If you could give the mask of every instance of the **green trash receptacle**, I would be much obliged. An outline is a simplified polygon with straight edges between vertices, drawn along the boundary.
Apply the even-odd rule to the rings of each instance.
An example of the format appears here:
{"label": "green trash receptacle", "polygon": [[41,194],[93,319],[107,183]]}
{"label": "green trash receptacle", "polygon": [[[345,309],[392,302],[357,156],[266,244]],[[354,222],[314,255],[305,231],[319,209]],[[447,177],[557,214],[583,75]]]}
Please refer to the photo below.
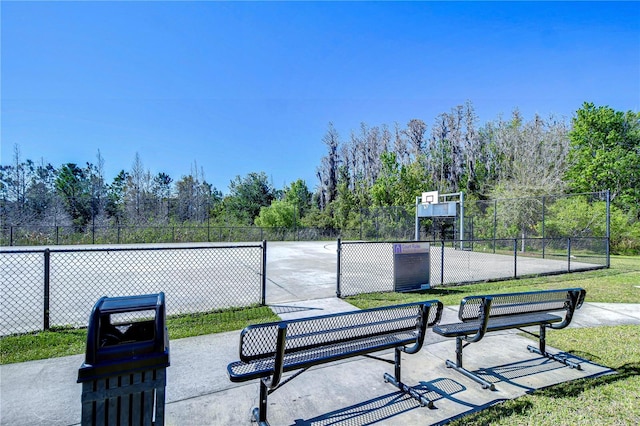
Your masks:
{"label": "green trash receptacle", "polygon": [[169,365],[169,341],[166,326],[166,310],[164,293],[119,297],[101,297],[94,306],[89,320],[85,360],[78,372],[78,383],[82,383],[82,425],[145,425],[156,426],[164,424],[166,369]]}

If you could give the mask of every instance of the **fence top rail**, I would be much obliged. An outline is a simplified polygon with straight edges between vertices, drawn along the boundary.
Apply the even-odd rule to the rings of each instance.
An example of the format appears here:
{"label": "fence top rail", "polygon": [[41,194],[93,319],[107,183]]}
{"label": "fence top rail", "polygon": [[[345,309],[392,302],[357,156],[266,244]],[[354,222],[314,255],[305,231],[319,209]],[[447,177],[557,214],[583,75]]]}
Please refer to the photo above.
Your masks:
{"label": "fence top rail", "polygon": [[53,253],[89,252],[103,252],[126,251],[155,251],[178,250],[191,250],[214,249],[231,249],[254,248],[263,248],[263,244],[237,244],[235,245],[221,245],[177,246],[173,247],[169,246],[157,247],[129,247],[75,248],[63,249],[55,248],[33,249],[20,249],[4,250],[0,249],[0,254],[40,253],[48,252]]}
{"label": "fence top rail", "polygon": [[402,243],[402,244],[422,242],[429,243],[433,242],[431,241],[400,240],[379,240],[374,241],[356,240],[347,241],[341,240],[340,243],[344,245],[347,244],[373,244],[371,243],[378,244],[397,244]]}
{"label": "fence top rail", "polygon": [[409,243],[429,243],[433,244],[442,243],[455,243],[487,243],[500,242],[529,241],[544,241],[591,240],[606,240],[606,237],[596,237],[592,236],[588,237],[580,236],[574,236],[572,237],[524,237],[485,239],[453,239],[421,240],[381,240],[377,241],[363,240],[352,240],[348,241],[340,240],[341,244],[369,244],[373,243],[380,244]]}

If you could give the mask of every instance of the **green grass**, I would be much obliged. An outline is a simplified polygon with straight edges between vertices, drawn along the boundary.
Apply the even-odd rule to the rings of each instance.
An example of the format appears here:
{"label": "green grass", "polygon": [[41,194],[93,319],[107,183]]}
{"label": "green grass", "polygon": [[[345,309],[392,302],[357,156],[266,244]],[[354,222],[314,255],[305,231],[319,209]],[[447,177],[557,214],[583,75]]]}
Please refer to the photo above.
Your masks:
{"label": "green grass", "polygon": [[86,329],[62,329],[48,331],[3,337],[0,341],[0,363],[5,364],[78,354],[85,352],[86,338]]}
{"label": "green grass", "polygon": [[455,426],[470,425],[617,425],[640,425],[640,349],[640,326],[633,325],[580,329],[570,329],[560,330],[547,334],[547,343],[554,347],[616,370],[617,374],[581,379],[556,385],[461,418],[451,423]]}
{"label": "green grass", "polygon": [[350,296],[345,300],[360,308],[366,308],[419,301],[429,299],[437,299],[446,305],[457,305],[464,296],[471,295],[477,295],[508,292],[577,287],[585,288],[587,292],[586,302],[617,303],[640,303],[640,282],[640,257],[633,257],[611,256],[611,268],[569,274],[545,276],[512,280],[481,283],[460,286],[438,287],[423,291],[408,293],[373,293]]}
{"label": "green grass", "polygon": [[[0,339],[0,364],[5,364],[85,353],[87,330],[83,329],[57,329],[48,331],[9,336]],[[258,306],[241,309],[232,309],[216,312],[188,315],[175,316],[167,319],[167,327],[170,340],[182,338],[228,331],[239,330],[250,324],[260,323],[279,320],[269,307],[262,307]]]}

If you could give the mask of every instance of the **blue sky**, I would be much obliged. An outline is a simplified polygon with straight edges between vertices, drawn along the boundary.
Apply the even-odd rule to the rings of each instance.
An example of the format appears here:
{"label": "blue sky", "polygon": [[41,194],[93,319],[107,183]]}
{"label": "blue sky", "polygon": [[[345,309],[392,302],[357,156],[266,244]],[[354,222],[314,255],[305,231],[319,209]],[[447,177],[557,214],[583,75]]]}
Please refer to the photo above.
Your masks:
{"label": "blue sky", "polygon": [[233,177],[264,171],[278,189],[301,177],[312,190],[316,185],[315,172],[326,149],[321,140],[332,121],[344,140],[364,122],[371,126],[405,124],[414,117],[424,120],[430,128],[437,115],[470,99],[481,123],[509,115],[516,106],[528,120],[535,113],[569,117],[586,101],[624,111],[640,109],[640,3],[594,2],[302,2],[1,2],[1,163],[10,164],[16,143],[23,159],[42,160],[57,167],[64,163],[95,162],[98,149],[105,161],[105,177],[109,183],[120,169],[129,170],[137,153],[150,173],[166,172],[175,180],[190,172],[194,163],[205,172],[206,179],[225,194]]}

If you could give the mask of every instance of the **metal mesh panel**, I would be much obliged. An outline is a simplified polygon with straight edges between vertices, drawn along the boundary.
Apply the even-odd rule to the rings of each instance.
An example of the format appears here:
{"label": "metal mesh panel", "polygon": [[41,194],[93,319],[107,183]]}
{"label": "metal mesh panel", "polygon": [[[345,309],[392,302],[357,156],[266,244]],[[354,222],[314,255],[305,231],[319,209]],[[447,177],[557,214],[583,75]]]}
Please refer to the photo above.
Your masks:
{"label": "metal mesh panel", "polygon": [[570,270],[573,271],[593,269],[593,265],[608,266],[608,243],[606,238],[596,238],[584,237],[582,238],[572,238],[569,240],[571,245],[571,251],[569,256],[570,266]]}
{"label": "metal mesh panel", "polygon": [[342,242],[340,249],[340,296],[346,296],[364,293],[393,291],[394,287],[393,278],[393,244],[388,242],[363,243],[353,242]]}
{"label": "metal mesh panel", "polygon": [[[421,305],[410,305],[391,309],[368,310],[346,314],[323,316],[315,318],[287,322],[287,329],[286,352],[294,352],[303,349],[307,349],[333,342],[348,342],[362,338],[402,331],[415,331],[417,327],[417,320]],[[243,332],[241,343],[241,357],[243,361],[275,354],[276,348],[277,323],[253,326]]]}
{"label": "metal mesh panel", "polygon": [[[211,311],[225,308],[247,306],[262,302],[262,246],[220,247],[87,250],[50,250],[49,311],[50,326],[86,326],[93,305],[102,296],[122,296],[163,292],[167,295],[167,311],[168,315]],[[43,275],[43,251],[33,252],[1,252],[2,274],[0,285],[0,335],[39,330],[43,329],[43,289],[45,285]]]}
{"label": "metal mesh panel", "polygon": [[[466,241],[462,243],[453,241],[444,243],[444,249],[442,254],[444,259],[444,274],[440,280],[431,282],[443,284],[458,284],[500,279],[508,279],[516,277],[516,258],[514,254],[514,240],[497,240],[495,241]],[[460,248],[461,243],[465,248],[464,250]]]}
{"label": "metal mesh panel", "polygon": [[[359,354],[371,352],[373,348],[377,348],[382,349],[410,343],[415,341],[417,337],[416,331],[408,332],[399,331],[383,335],[346,341],[308,349],[295,352],[290,352],[286,354],[284,360],[285,370],[288,370],[305,367],[310,363],[315,363],[320,360],[324,360],[342,357],[348,354]],[[265,357],[259,357],[252,361],[248,359],[230,364],[231,371],[236,375],[246,375],[250,374],[263,375],[273,374],[275,357],[271,355],[265,355]]]}
{"label": "metal mesh panel", "polygon": [[[556,311],[566,309],[569,301],[569,292],[565,290],[560,291],[553,291],[522,293],[517,293],[505,295],[493,295],[490,313],[490,317],[497,317],[506,315],[521,314]],[[459,314],[459,318],[464,321],[478,319],[480,314],[480,308],[482,300],[482,296],[472,296],[464,299]]]}
{"label": "metal mesh panel", "polygon": [[[490,240],[438,241],[430,242],[430,283],[432,287],[443,285],[455,285],[492,280],[502,280],[531,275],[541,275],[602,268],[607,265],[607,238],[583,238],[537,238]],[[341,297],[364,293],[394,291],[394,279],[392,242],[340,242],[339,293]]]}
{"label": "metal mesh panel", "polygon": [[0,335],[25,332],[43,329],[44,279],[44,260],[42,252],[0,252]]}
{"label": "metal mesh panel", "polygon": [[534,238],[559,238],[574,237],[601,238],[606,236],[606,192],[591,193],[490,200],[466,200],[465,205],[465,217],[472,218],[474,239]]}
{"label": "metal mesh panel", "polygon": [[607,238],[528,238],[526,239],[478,240],[438,242],[432,243],[431,254],[431,285],[453,285],[491,280],[508,279],[532,275],[541,275],[582,270],[597,269],[607,265]]}

